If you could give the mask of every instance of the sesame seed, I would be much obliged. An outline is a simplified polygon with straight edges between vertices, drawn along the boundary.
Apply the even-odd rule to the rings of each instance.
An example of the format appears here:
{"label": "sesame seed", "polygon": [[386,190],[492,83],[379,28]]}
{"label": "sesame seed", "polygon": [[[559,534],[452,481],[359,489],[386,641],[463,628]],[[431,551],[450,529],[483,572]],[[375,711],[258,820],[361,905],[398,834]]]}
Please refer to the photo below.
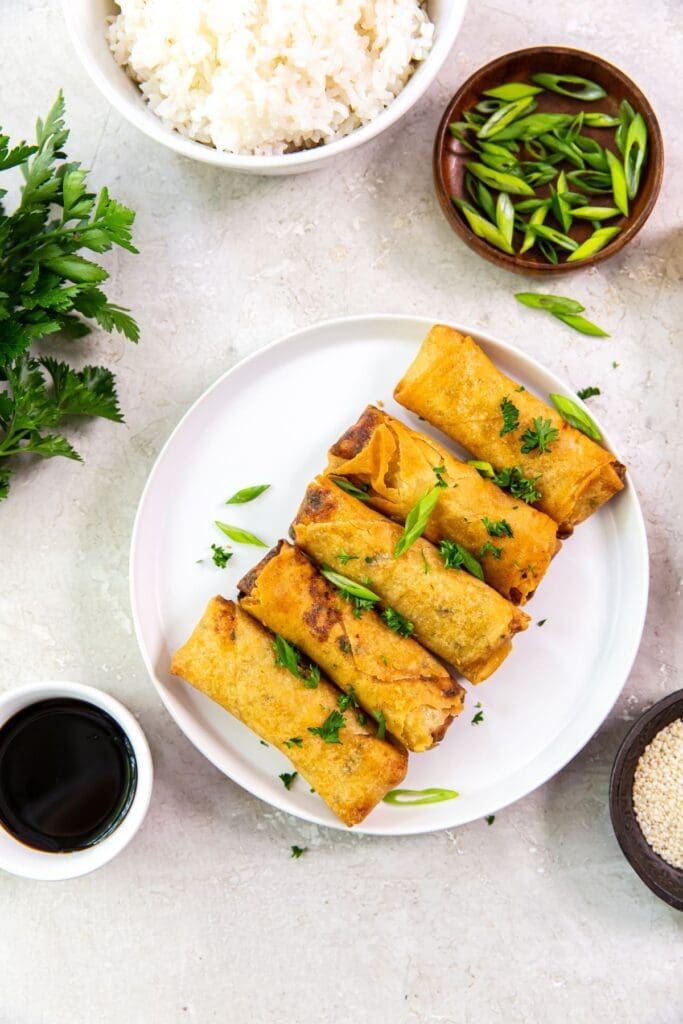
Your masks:
{"label": "sesame seed", "polygon": [[644,837],[655,852],[674,868],[683,869],[683,720],[678,719],[659,731],[645,749],[637,764],[634,776],[633,795],[634,811]]}

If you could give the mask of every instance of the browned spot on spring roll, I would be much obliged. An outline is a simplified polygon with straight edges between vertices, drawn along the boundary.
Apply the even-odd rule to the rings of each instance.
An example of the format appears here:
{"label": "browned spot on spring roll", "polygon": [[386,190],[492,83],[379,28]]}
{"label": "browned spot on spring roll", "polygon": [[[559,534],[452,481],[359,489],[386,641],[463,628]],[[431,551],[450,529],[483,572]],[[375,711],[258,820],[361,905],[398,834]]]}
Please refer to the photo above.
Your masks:
{"label": "browned spot on spring roll", "polygon": [[[393,393],[397,401],[441,430],[481,460],[489,462],[498,471],[514,466],[520,467],[526,477],[540,477],[536,485],[541,494],[535,505],[558,523],[560,536],[568,536],[575,527],[623,488],[624,466],[610,453],[564,421],[556,411],[498,370],[474,341],[447,326],[437,325],[431,329],[413,362]],[[522,453],[522,436],[538,417],[549,421],[560,434],[544,453],[537,449]],[[519,427],[503,434],[502,401],[507,398],[519,409]]]}
{"label": "browned spot on spring roll", "polygon": [[359,419],[330,449],[327,473],[335,477],[345,477],[367,489],[367,501],[373,508],[402,523],[416,503],[437,482],[436,469],[445,485],[425,529],[423,536],[437,544],[444,539],[454,540],[480,560],[486,582],[514,604],[524,604],[534,593],[560,545],[557,539],[557,524],[547,516],[503,491],[489,480],[484,479],[475,468],[460,461],[434,439],[411,429],[379,409],[369,405]]}
{"label": "browned spot on spring roll", "polygon": [[[397,786],[406,775],[408,754],[401,748],[376,736],[374,721],[361,725],[350,709],[343,713],[343,727],[337,729],[336,742],[329,742],[309,730],[320,729],[330,714],[338,712],[339,691],[322,677],[315,689],[306,689],[301,680],[275,662],[272,635],[233,602],[214,596],[188,642],[174,655],[171,668],[173,672],[218,703],[266,741],[281,750],[337,816],[349,827],[361,822],[389,790]],[[291,744],[292,738],[300,740],[300,744]]]}
{"label": "browned spot on spring roll", "polygon": [[465,691],[437,660],[427,653],[416,641],[392,631],[374,610],[368,609],[359,614],[319,572],[303,552],[282,541],[239,584],[242,607],[266,626],[297,646],[343,690],[354,697],[371,715],[381,710],[389,731],[411,751],[426,751],[442,738],[453,718],[462,711]]}
{"label": "browned spot on spring roll", "polygon": [[454,666],[465,678],[474,683],[483,681],[500,665],[511,649],[511,637],[528,626],[528,616],[478,579],[459,569],[446,569],[437,549],[421,537],[396,559],[393,552],[403,531],[399,526],[340,489],[329,477],[321,477],[309,486],[292,528],[295,542],[319,564],[333,565],[338,554],[342,551],[357,557],[344,565],[343,574],[377,593],[383,602],[414,623],[416,640]]}

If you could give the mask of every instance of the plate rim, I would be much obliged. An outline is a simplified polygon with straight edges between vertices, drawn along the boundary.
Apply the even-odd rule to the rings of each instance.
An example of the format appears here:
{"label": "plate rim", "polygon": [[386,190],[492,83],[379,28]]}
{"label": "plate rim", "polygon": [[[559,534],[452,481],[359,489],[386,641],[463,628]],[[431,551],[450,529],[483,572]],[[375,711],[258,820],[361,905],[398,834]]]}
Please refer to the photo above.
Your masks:
{"label": "plate rim", "polygon": [[[374,325],[398,321],[402,324],[421,325],[426,333],[433,324],[443,324],[523,360],[530,369],[552,378],[563,392],[573,395],[573,391],[562,378],[524,350],[483,329],[445,319],[398,313],[364,313],[324,319],[284,333],[237,361],[199,394],[176,423],[157,454],[148,473],[138,502],[131,532],[129,559],[129,594],[136,641],[149,677],[166,710],[177,727],[195,748],[228,779],[267,805],[306,822],[352,834],[391,837],[425,834],[463,826],[480,819],[480,814],[455,823],[404,827],[377,829],[363,822],[350,829],[341,822],[323,820],[316,814],[294,808],[281,796],[266,796],[256,790],[249,782],[228,773],[218,761],[200,745],[200,740],[185,729],[176,716],[166,685],[157,676],[143,637],[135,585],[135,567],[140,527],[147,499],[158,471],[176,437],[197,408],[232,375],[276,349],[289,343],[303,342],[306,336],[343,327],[356,328],[363,324]],[[629,676],[640,647],[647,613],[649,592],[649,548],[643,513],[631,475],[627,469],[628,494],[639,536],[643,573],[633,592],[639,594],[638,627],[631,635],[630,650],[624,664],[623,677],[600,721],[581,734],[573,752],[559,757],[532,786],[492,807],[488,813],[494,814],[535,792],[566,767],[584,748],[602,726],[616,703]],[[618,455],[601,423],[595,419],[608,448]]]}

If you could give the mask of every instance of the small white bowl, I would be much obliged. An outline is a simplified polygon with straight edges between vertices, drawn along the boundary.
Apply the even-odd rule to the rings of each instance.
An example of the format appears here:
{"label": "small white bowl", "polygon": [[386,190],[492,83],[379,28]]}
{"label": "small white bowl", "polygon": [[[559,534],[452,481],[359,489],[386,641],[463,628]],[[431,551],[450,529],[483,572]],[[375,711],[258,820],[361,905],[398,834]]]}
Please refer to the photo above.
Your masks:
{"label": "small white bowl", "polygon": [[336,141],[314,148],[276,156],[255,156],[226,153],[204,144],[196,142],[170,129],[148,108],[138,87],[115,61],[106,39],[107,19],[119,10],[114,0],[63,0],[63,12],[76,52],[93,82],[115,108],[131,123],[156,141],[185,156],[232,170],[263,175],[281,175],[317,169],[337,156],[370,140],[392,125],[417,102],[437,76],[457,37],[468,0],[428,0],[427,6],[435,28],[434,44],[429,54],[394,101],[372,121]]}
{"label": "small white bowl", "polygon": [[137,783],[134,796],[126,815],[109,835],[90,848],[66,853],[51,853],[38,850],[23,844],[0,825],[0,868],[18,876],[39,880],[65,880],[86,874],[109,862],[128,844],[144,820],[150,801],[153,779],[153,767],[151,755],[145,735],[133,715],[116,699],[98,689],[74,682],[52,681],[31,684],[0,694],[0,727],[17,712],[40,701],[57,698],[71,698],[83,700],[107,712],[121,727],[130,741],[137,763]]}

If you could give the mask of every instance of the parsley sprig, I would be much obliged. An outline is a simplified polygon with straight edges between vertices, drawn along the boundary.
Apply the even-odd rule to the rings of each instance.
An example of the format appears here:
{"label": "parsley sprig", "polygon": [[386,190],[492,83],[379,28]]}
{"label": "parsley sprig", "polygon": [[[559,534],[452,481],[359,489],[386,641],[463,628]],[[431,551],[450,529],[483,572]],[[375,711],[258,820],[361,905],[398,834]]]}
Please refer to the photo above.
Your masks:
{"label": "parsley sprig", "polygon": [[519,425],[519,410],[511,400],[506,396],[501,400],[500,407],[503,418],[503,426],[500,431],[500,437],[517,429]]}
{"label": "parsley sprig", "polygon": [[390,606],[381,613],[381,617],[387,625],[392,630],[402,637],[409,637],[413,635],[415,628],[413,623]]}
{"label": "parsley sprig", "polygon": [[69,133],[64,123],[64,100],[61,92],[45,120],[37,120],[35,145],[23,142],[10,149],[10,138],[0,132],[0,172],[19,167],[24,179],[17,208],[9,214],[0,201],[0,499],[7,497],[17,455],[30,454],[44,458],[60,456],[80,461],[78,453],[62,434],[53,432],[69,416],[95,416],[122,422],[113,375],[106,368],[89,366],[80,371],[47,356],[31,354],[31,344],[58,333],[77,340],[90,332],[89,318],[109,333],[115,329],[134,342],[139,338],[138,327],[127,309],[110,302],[100,287],[109,274],[95,262],[78,254],[83,249],[99,254],[117,246],[135,254],[131,230],[135,214],[110,197],[106,187],[97,195],[87,191],[87,173],[75,162],[68,161],[64,149]]}
{"label": "parsley sprig", "polygon": [[559,430],[552,426],[551,420],[539,416],[533,420],[533,425],[525,430],[522,436],[521,452],[526,455],[537,448],[543,453],[550,450],[549,446],[559,438]]}
{"label": "parsley sprig", "polygon": [[309,727],[308,730],[311,734],[317,735],[327,743],[340,743],[339,730],[346,727],[346,722],[343,713],[337,710],[332,710],[320,727]]}
{"label": "parsley sprig", "polygon": [[484,577],[483,570],[479,562],[474,556],[458,543],[452,540],[445,539],[440,544],[439,551],[443,560],[445,568],[450,569],[461,569],[465,570],[479,579],[483,581]]}
{"label": "parsley sprig", "polygon": [[498,521],[490,521],[487,517],[483,517],[481,521],[485,527],[489,536],[496,537],[500,537],[506,535],[509,537],[513,537],[513,532],[511,527],[505,519]]}
{"label": "parsley sprig", "polygon": [[541,491],[536,487],[536,483],[541,479],[542,473],[535,477],[526,477],[520,466],[506,467],[496,473],[490,463],[471,459],[469,464],[476,468],[481,475],[492,480],[496,485],[507,491],[514,497],[531,504],[541,499]]}

